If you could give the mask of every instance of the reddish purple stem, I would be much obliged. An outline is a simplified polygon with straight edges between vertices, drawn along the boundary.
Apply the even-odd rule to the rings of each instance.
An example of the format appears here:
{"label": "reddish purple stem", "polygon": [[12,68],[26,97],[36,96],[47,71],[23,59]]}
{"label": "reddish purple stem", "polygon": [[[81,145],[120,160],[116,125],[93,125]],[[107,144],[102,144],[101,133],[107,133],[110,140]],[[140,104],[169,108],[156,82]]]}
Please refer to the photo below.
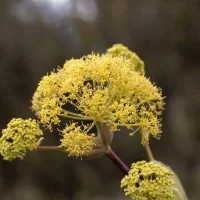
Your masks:
{"label": "reddish purple stem", "polygon": [[109,150],[106,154],[107,157],[121,170],[124,174],[128,175],[128,173],[130,170],[124,162],[110,149]]}

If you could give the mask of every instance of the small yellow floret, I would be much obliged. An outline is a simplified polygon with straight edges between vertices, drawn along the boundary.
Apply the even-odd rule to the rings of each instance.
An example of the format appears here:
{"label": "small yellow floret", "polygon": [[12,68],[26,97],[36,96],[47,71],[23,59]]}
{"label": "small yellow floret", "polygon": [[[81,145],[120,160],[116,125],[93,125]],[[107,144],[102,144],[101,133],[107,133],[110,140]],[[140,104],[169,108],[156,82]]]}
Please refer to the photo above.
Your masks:
{"label": "small yellow floret", "polygon": [[43,134],[39,127],[39,126],[36,120],[28,119],[24,120],[20,118],[13,118],[7,126],[7,128],[2,131],[2,136],[0,139],[0,153],[3,157],[5,160],[9,160],[10,161],[16,158],[24,159],[23,158],[27,150],[33,150],[33,149],[37,142],[40,136]]}
{"label": "small yellow floret", "polygon": [[139,57],[137,54],[131,51],[125,46],[121,44],[116,44],[111,47],[112,48],[107,49],[107,53],[112,55],[113,56],[122,56],[128,59],[130,59],[130,60],[134,65],[135,66],[134,70],[142,74],[144,74],[145,70],[144,72],[144,63]]}
{"label": "small yellow floret", "polygon": [[63,139],[61,139],[61,142],[62,146],[66,148],[66,152],[67,151],[69,156],[81,157],[87,155],[90,153],[95,145],[95,134],[93,134],[87,135],[85,132],[88,126],[79,126],[75,123],[72,123],[72,124],[68,126],[62,131],[64,135],[63,134]]}
{"label": "small yellow floret", "polygon": [[131,170],[130,170],[128,175],[123,178],[121,182],[121,186],[123,189],[124,187],[125,195],[130,197],[131,199],[138,200],[147,200],[151,199],[162,200],[173,200],[174,198],[172,187],[175,184],[173,178],[173,172],[161,165],[153,162],[148,163],[144,161],[143,161],[132,164]]}

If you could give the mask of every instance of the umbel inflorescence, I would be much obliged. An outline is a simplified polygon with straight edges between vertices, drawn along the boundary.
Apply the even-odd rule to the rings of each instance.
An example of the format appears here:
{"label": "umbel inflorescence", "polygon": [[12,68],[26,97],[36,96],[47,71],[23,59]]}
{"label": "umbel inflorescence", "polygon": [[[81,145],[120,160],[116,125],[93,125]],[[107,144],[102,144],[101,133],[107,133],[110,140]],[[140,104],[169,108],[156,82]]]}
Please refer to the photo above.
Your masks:
{"label": "umbel inflorescence", "polygon": [[159,165],[158,163],[141,161],[142,162],[133,163],[128,175],[123,178],[121,182],[121,187],[123,187],[125,192],[125,195],[130,196],[132,199],[137,200],[147,200],[151,199],[162,200],[170,200],[174,199],[174,195],[172,189],[172,187],[175,183],[173,179],[172,178],[173,172],[163,166]]}
{"label": "umbel inflorescence", "polygon": [[165,200],[172,200],[174,197],[171,187],[174,183],[172,179],[173,173],[161,165],[154,163],[139,162],[132,165],[130,172],[127,166],[113,153],[110,146],[114,136],[114,132],[118,131],[123,127],[128,129],[131,136],[137,132],[141,134],[141,143],[145,146],[147,145],[151,136],[159,139],[161,131],[161,121],[160,117],[164,105],[161,90],[154,85],[144,74],[144,62],[133,52],[123,45],[119,44],[108,49],[105,54],[97,54],[93,53],[78,59],[72,59],[65,62],[63,67],[60,67],[43,77],[39,83],[32,99],[32,109],[39,121],[30,119],[26,120],[19,118],[11,120],[6,129],[2,130],[2,135],[0,139],[0,152],[4,159],[10,161],[16,158],[22,159],[25,155],[27,150],[47,148],[40,146],[42,139],[42,131],[40,130],[39,123],[49,130],[59,132],[61,137],[60,142],[60,146],[49,148],[50,150],[57,149],[64,151],[70,156],[85,158],[95,158],[101,155],[105,154],[128,175],[122,180],[121,185],[124,189],[126,194],[135,200],[146,200],[150,199]]}
{"label": "umbel inflorescence", "polygon": [[[91,54],[80,59],[72,59],[66,62],[63,67],[58,69],[50,74],[43,77],[33,97],[32,104],[32,109],[38,117],[41,123],[51,130],[53,126],[58,124],[62,121],[64,117],[76,120],[85,121],[89,121],[96,125],[99,123],[106,123],[109,127],[109,131],[117,131],[121,127],[125,127],[133,132],[138,129],[141,129],[142,133],[149,133],[155,137],[159,137],[161,127],[159,116],[163,107],[163,98],[161,95],[161,91],[154,85],[142,73],[134,71],[135,65],[131,60],[121,56],[114,56],[109,54],[100,55],[96,54]],[[148,142],[148,138],[143,138],[143,143]],[[73,112],[71,111],[73,107]]]}
{"label": "umbel inflorescence", "polygon": [[36,120],[28,119],[24,120],[20,118],[15,119],[14,117],[7,126],[7,128],[2,131],[2,136],[0,139],[0,153],[4,158],[6,160],[10,160],[10,161],[16,158],[18,158],[22,159],[25,155],[27,150],[33,150],[33,149],[36,144],[38,140],[43,134],[42,130],[40,128]]}

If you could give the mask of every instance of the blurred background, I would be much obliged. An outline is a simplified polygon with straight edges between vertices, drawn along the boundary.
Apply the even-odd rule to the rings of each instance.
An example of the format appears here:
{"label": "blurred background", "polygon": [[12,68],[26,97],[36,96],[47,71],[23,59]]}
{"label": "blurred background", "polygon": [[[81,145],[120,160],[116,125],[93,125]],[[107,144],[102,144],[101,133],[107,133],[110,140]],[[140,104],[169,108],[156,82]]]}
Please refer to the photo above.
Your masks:
{"label": "blurred background", "polygon": [[[200,1],[196,0],[184,1],[161,1],[146,0],[142,1],[130,0],[19,0],[0,0],[0,6],[0,129],[5,128],[7,123],[14,117],[28,118],[33,116],[30,110],[32,96],[40,79],[49,72],[58,66],[62,66],[66,59],[77,58],[92,52],[102,53],[115,43],[122,43],[134,51],[146,62],[146,75],[162,89],[166,100],[166,109],[163,115],[163,133],[161,141],[151,140],[151,146],[156,158],[172,167],[180,177],[190,200],[199,200],[200,196],[200,88]],[[120,182],[124,175],[105,156],[97,160],[83,160],[68,158],[66,154],[55,152],[30,152],[23,161],[17,160],[10,163],[0,158],[0,200],[7,200],[103,200],[128,200],[120,187]],[[139,136],[129,137],[125,130],[115,134],[114,142],[112,146],[116,153],[129,165],[135,161],[147,159],[144,149],[140,142]],[[45,132],[46,139],[43,145],[59,144],[58,133]]]}

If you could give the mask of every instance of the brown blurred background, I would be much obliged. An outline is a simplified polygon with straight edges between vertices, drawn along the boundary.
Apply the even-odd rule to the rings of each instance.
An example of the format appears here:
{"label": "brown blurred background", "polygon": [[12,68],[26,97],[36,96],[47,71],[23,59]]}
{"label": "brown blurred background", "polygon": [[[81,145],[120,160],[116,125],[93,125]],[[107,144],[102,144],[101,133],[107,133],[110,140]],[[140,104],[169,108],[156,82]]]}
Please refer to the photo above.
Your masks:
{"label": "brown blurred background", "polygon": [[[148,0],[141,1],[131,0],[23,0],[0,0],[0,7],[0,129],[5,128],[7,123],[14,117],[20,117],[25,118],[34,116],[29,109],[31,105],[30,101],[40,79],[58,65],[62,66],[65,60],[73,57],[78,58],[93,51],[101,53],[115,43],[122,43],[139,54],[146,64],[146,73],[156,85],[161,87],[166,98],[166,109],[163,116],[163,135],[160,141],[152,140],[151,145],[156,158],[169,165],[175,170],[180,177],[187,192],[189,199],[199,200],[200,194],[200,70],[200,1],[196,0],[184,1],[162,0],[158,1]],[[120,181],[124,175],[105,157],[91,161],[68,158],[66,154],[55,152],[30,152],[23,161],[18,160],[11,162],[5,162],[0,157],[0,200],[113,200],[123,200],[127,199],[120,188]],[[129,138],[125,130],[115,134],[113,149],[129,165],[134,161],[148,159],[137,135]],[[44,144],[59,144],[58,134],[45,132],[46,139]]]}

